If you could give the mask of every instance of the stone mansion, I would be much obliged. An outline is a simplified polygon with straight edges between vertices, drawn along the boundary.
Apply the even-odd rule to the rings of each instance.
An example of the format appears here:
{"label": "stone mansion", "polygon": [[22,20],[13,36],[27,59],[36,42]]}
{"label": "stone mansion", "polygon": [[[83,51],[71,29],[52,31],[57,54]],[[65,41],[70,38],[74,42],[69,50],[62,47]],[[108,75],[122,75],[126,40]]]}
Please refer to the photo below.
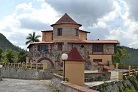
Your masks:
{"label": "stone mansion", "polygon": [[29,44],[28,49],[29,47],[29,62],[42,63],[47,63],[49,68],[51,67],[60,68],[62,62],[61,58],[61,54],[65,52],[66,53],[67,53],[74,47],[76,47],[83,58],[85,60],[89,59],[93,62],[100,62],[104,64],[107,64],[107,61],[112,61],[112,56],[114,55],[114,51],[117,44],[119,44],[120,43],[116,40],[98,40],[100,39],[94,40],[87,40],[87,34],[91,32],[79,29],[82,25],[75,22],[66,12],[56,23],[51,25],[51,27],[54,29],[50,30],[45,30],[40,32],[42,32],[42,41]]}

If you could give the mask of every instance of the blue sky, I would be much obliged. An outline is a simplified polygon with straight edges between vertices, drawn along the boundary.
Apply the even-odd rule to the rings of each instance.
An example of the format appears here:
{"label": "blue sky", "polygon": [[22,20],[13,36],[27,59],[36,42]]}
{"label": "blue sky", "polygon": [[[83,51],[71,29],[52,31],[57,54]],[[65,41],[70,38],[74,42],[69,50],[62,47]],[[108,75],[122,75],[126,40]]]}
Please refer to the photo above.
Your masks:
{"label": "blue sky", "polygon": [[41,31],[43,30],[47,30],[52,29],[50,25],[56,22],[64,13],[68,13],[75,21],[83,25],[80,29],[83,29],[91,32],[92,33],[88,35],[88,39],[94,40],[97,39],[109,39],[113,40],[115,39],[120,41],[121,45],[122,45],[134,48],[138,48],[138,13],[137,6],[138,0],[85,0],[87,1],[81,0],[59,0],[61,1],[53,0],[0,0],[0,12],[1,10],[0,19],[0,33],[4,34],[13,44],[21,47],[25,49],[26,49],[27,46],[25,44],[26,39],[25,39],[29,32],[30,33],[35,32],[39,35],[41,35]]}

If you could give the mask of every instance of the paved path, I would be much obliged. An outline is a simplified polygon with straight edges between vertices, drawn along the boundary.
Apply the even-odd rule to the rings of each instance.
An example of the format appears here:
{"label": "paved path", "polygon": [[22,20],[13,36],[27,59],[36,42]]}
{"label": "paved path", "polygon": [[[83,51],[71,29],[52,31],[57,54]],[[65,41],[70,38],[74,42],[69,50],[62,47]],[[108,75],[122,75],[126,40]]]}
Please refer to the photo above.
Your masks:
{"label": "paved path", "polygon": [[0,81],[0,92],[52,92],[49,86],[48,86],[50,82],[50,80],[27,80],[13,79],[4,79],[3,77],[3,81]]}

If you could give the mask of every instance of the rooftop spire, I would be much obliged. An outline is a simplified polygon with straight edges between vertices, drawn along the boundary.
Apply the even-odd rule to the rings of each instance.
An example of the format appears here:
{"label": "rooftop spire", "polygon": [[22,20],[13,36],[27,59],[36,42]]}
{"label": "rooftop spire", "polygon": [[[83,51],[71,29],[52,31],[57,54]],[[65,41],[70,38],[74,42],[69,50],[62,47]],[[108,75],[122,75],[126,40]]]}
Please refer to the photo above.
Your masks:
{"label": "rooftop spire", "polygon": [[72,19],[66,12],[56,23],[51,25],[52,26],[58,24],[76,24],[80,26],[82,25],[80,24],[79,24]]}

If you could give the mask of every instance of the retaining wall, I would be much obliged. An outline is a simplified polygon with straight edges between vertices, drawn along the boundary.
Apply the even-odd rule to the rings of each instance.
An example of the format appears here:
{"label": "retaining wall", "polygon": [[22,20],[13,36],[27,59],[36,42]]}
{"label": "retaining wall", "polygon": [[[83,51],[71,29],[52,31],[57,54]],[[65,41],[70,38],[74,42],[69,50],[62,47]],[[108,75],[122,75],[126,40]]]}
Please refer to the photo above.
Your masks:
{"label": "retaining wall", "polygon": [[51,71],[47,70],[41,70],[29,69],[23,68],[9,67],[3,67],[2,70],[2,77],[5,78],[10,78],[25,79],[51,79],[53,75],[53,73]]}
{"label": "retaining wall", "polygon": [[98,72],[94,73],[85,73],[85,82],[89,82],[98,81],[105,81],[110,80],[111,72]]}
{"label": "retaining wall", "polygon": [[60,76],[56,74],[54,74],[52,79],[51,82],[52,86],[58,88],[60,89],[58,90],[61,90],[63,92],[100,92],[95,90],[94,90],[81,86],[77,85],[67,82],[63,82],[62,79],[64,79]]}

